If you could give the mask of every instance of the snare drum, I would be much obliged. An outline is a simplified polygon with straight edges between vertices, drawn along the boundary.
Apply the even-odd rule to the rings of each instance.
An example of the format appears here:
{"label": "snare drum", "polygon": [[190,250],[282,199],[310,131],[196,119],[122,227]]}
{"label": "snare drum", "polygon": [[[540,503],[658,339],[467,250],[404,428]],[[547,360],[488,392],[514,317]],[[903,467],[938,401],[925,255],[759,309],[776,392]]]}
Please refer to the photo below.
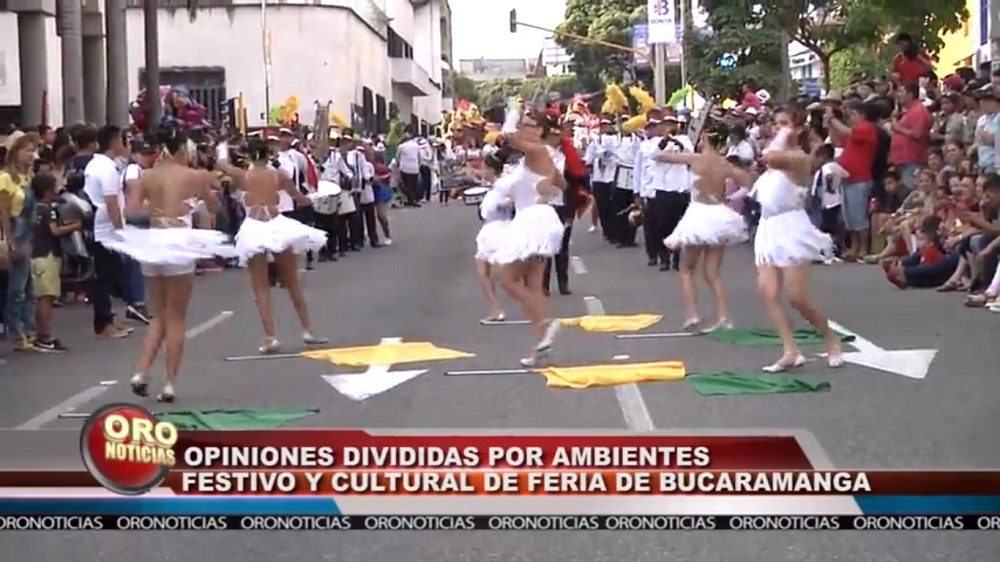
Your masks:
{"label": "snare drum", "polygon": [[616,187],[620,189],[631,190],[633,189],[632,184],[633,170],[632,166],[619,165],[616,170],[615,181]]}
{"label": "snare drum", "polygon": [[327,215],[338,214],[340,203],[341,186],[333,182],[325,180],[318,181],[317,191],[307,196],[312,200],[314,211],[320,214]]}
{"label": "snare drum", "polygon": [[462,194],[462,200],[465,205],[479,205],[482,201],[485,195],[490,189],[486,187],[473,187],[465,190]]}

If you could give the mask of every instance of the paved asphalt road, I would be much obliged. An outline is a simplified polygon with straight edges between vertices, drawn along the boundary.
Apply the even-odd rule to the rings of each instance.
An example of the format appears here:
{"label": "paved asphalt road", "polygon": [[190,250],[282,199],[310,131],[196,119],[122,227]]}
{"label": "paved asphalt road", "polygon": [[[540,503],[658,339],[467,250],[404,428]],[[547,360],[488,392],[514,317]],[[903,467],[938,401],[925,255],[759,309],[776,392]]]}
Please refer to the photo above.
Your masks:
{"label": "paved asphalt road", "polygon": [[[225,356],[254,354],[261,331],[244,273],[228,272],[198,279],[189,324],[199,332],[188,343],[176,409],[245,406],[315,406],[322,411],[300,425],[313,427],[422,428],[628,429],[614,389],[548,390],[538,376],[447,377],[446,369],[512,368],[531,341],[526,327],[479,327],[477,321],[485,312],[472,272],[471,257],[478,221],[471,207],[431,208],[394,213],[395,247],[366,251],[304,275],[317,332],[329,336],[336,345],[367,345],[394,336],[474,353],[474,358],[421,365],[430,372],[365,402],[344,399],[320,375],[358,370],[302,359],[225,363]],[[808,429],[837,468],[1000,467],[996,433],[1000,317],[963,308],[957,296],[894,289],[881,280],[878,268],[857,265],[815,269],[814,293],[820,304],[835,320],[887,349],[939,348],[927,379],[920,381],[855,366],[830,372],[818,361],[802,371],[833,383],[830,393],[704,398],[680,383],[646,384],[640,390],[652,423],[659,430],[774,428]],[[214,560],[323,560],[380,562],[530,560],[660,561],[664,560],[827,561],[994,561],[1000,539],[989,533],[534,533],[348,533],[333,537],[315,533],[7,533],[0,534],[0,559],[9,562],[155,560],[171,561]],[[9,356],[0,378],[0,468],[80,466],[74,442],[80,421],[55,418],[60,411],[88,412],[105,403],[132,400],[127,385],[142,333],[120,342],[95,341],[89,334],[89,308],[69,307],[58,311],[59,333],[73,351],[63,356]],[[653,311],[666,315],[658,331],[682,323],[675,274],[647,269],[641,250],[613,250],[578,223],[572,249],[588,271],[572,278],[574,294],[550,300],[555,313],[565,316],[586,314],[585,296],[597,297],[608,314]],[[682,359],[690,371],[727,368],[752,372],[775,359],[775,350],[738,348],[700,338],[620,340],[610,336],[564,330],[553,359],[559,363],[611,362],[614,355],[629,354],[632,360]],[[751,251],[747,246],[732,252],[725,269],[737,324],[766,327],[764,312],[755,295]],[[283,339],[293,343],[298,333],[286,296],[276,292]]]}

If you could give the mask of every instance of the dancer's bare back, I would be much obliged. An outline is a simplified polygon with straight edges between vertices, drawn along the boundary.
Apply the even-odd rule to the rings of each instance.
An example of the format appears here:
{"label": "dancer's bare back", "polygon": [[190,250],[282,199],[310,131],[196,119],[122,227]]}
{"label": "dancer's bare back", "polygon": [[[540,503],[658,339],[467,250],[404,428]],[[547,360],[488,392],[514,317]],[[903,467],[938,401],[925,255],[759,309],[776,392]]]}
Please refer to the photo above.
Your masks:
{"label": "dancer's bare back", "polygon": [[220,167],[235,180],[244,193],[243,200],[245,207],[249,209],[266,209],[272,216],[278,212],[279,200],[279,193],[283,191],[289,195],[299,206],[307,206],[311,203],[310,199],[302,195],[295,187],[290,178],[278,171],[262,167],[252,167],[247,170],[235,167],[225,162],[220,162]]}
{"label": "dancer's bare back", "polygon": [[153,226],[185,226],[181,222],[193,212],[192,201],[197,200],[204,202],[209,212],[216,213],[218,203],[212,191],[214,178],[210,172],[194,169],[170,162],[166,162],[145,172],[137,184],[137,188],[130,193],[130,208],[142,207],[144,202]]}

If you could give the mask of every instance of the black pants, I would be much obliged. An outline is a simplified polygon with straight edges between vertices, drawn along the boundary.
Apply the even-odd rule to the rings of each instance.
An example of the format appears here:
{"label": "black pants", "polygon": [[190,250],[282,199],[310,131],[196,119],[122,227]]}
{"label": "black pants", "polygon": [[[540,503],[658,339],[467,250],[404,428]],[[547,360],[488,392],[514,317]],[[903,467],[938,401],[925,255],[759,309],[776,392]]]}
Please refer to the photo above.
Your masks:
{"label": "black pants", "polygon": [[124,278],[124,271],[122,261],[120,256],[96,242],[92,242],[88,247],[94,263],[94,275],[89,284],[89,296],[93,309],[93,327],[95,334],[99,334],[114,323],[115,316],[112,310],[112,295],[120,292],[121,284]]}
{"label": "black pants", "polygon": [[359,227],[357,237],[353,241],[354,245],[362,246],[364,241],[364,236],[366,233],[370,247],[377,247],[379,244],[375,207],[374,203],[361,204],[357,204],[359,219],[358,223],[363,223],[363,230]]}
{"label": "black pants", "polygon": [[672,234],[687,208],[690,200],[690,194],[679,192],[657,191],[655,197],[650,200],[650,211],[646,219],[650,224],[652,240],[648,235],[646,242],[647,253],[652,260],[656,256],[664,266],[672,262],[675,268],[679,266],[680,251],[668,251],[662,240]]}
{"label": "black pants", "polygon": [[343,252],[344,245],[351,251],[358,251],[363,247],[364,237],[363,222],[358,205],[355,203],[356,210],[350,213],[340,215],[341,220],[345,223],[345,230],[346,237],[341,247]]}
{"label": "black pants", "polygon": [[419,174],[411,174],[403,172],[400,173],[401,181],[401,188],[405,204],[408,206],[416,206],[419,198],[420,176]]}
{"label": "black pants", "polygon": [[553,261],[555,262],[555,266],[557,282],[560,291],[568,290],[569,258],[569,244],[572,232],[573,210],[567,206],[553,206],[562,222],[569,225],[564,230],[561,247],[559,253],[553,258],[547,260],[544,276],[543,287],[548,291],[550,286]]}
{"label": "black pants", "polygon": [[432,176],[430,167],[422,166],[420,168],[420,187],[419,194],[417,198],[419,200],[431,201]]}
{"label": "black pants", "polygon": [[315,226],[326,232],[328,236],[326,245],[321,251],[321,256],[325,256],[328,258],[336,259],[338,252],[346,252],[346,242],[344,247],[340,246],[341,240],[346,238],[346,234],[343,233],[344,225],[337,214],[325,214],[315,213]]}
{"label": "black pants", "polygon": [[636,228],[628,222],[628,210],[634,199],[634,192],[630,190],[612,186],[610,194],[608,217],[605,223],[605,217],[601,217],[602,227],[607,238],[613,243],[630,246],[635,244]]}
{"label": "black pants", "polygon": [[612,190],[615,189],[611,182],[592,182],[592,190],[598,216],[604,238],[611,242],[617,242],[611,235],[612,231],[609,227],[611,221],[610,217],[612,209],[611,198],[612,200]]}

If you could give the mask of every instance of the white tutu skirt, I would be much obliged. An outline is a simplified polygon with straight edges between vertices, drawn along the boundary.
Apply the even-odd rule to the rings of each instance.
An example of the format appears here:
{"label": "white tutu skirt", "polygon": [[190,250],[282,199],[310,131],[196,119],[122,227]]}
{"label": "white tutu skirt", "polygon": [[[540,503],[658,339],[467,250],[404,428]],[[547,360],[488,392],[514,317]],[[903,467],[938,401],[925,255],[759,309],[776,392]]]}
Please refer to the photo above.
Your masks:
{"label": "white tutu skirt", "polygon": [[254,256],[267,253],[278,254],[290,249],[299,252],[310,250],[318,250],[326,245],[328,236],[325,231],[311,227],[283,215],[279,215],[266,221],[249,218],[244,219],[236,236],[236,244],[235,249],[241,265],[246,265],[247,260]]}
{"label": "white tutu skirt", "polygon": [[778,267],[788,267],[809,264],[821,259],[833,249],[833,243],[831,237],[815,227],[804,210],[799,209],[767,217],[762,217],[757,228],[755,240],[755,260],[757,265],[770,265]]}
{"label": "white tutu skirt", "polygon": [[141,264],[169,266],[186,266],[197,260],[217,257],[230,258],[236,257],[236,249],[230,243],[226,234],[215,230],[193,229],[188,227],[143,229],[126,227],[115,232],[111,238],[101,241],[102,245],[111,250],[128,256]]}
{"label": "white tutu skirt", "polygon": [[748,237],[745,220],[727,205],[721,204],[708,204],[692,201],[687,208],[682,218],[672,233],[664,240],[664,244],[670,248],[699,245],[708,246],[723,246],[735,244],[745,241]]}
{"label": "white tutu skirt", "polygon": [[545,258],[555,256],[560,250],[565,229],[554,208],[546,204],[536,204],[516,211],[514,218],[505,229],[502,241],[497,248],[493,259],[494,263],[507,264],[535,258]]}
{"label": "white tutu skirt", "polygon": [[510,220],[493,220],[485,223],[481,228],[476,238],[476,251],[475,258],[481,260],[491,263],[495,261],[498,250],[504,242],[504,238],[511,222]]}

